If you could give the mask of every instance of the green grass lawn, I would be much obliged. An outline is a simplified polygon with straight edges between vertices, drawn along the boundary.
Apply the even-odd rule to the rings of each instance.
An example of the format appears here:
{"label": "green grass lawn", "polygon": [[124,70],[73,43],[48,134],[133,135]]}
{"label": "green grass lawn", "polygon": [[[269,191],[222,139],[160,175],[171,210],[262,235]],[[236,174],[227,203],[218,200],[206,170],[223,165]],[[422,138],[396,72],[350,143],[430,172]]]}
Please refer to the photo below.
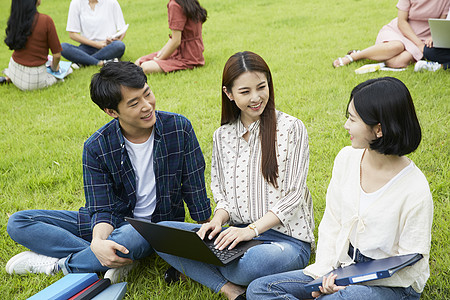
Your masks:
{"label": "green grass lawn", "polygon": [[[422,127],[423,139],[419,149],[409,156],[423,172],[429,181],[435,207],[430,265],[431,275],[423,294],[423,299],[446,299],[450,293],[449,223],[450,219],[449,194],[449,97],[450,71],[414,73],[412,65],[402,72],[380,72],[358,75],[353,72],[356,68],[370,62],[362,61],[337,69],[331,68],[332,61],[352,49],[362,49],[374,43],[378,30],[396,16],[395,0],[292,1],[286,0],[202,0],[201,4],[208,10],[208,19],[203,28],[206,66],[198,69],[167,74],[148,75],[148,81],[157,98],[157,109],[181,113],[192,121],[207,163],[206,176],[208,195],[212,197],[209,187],[212,135],[220,121],[220,98],[222,69],[228,57],[238,51],[249,50],[260,54],[270,66],[273,74],[277,108],[302,120],[308,129],[310,145],[310,167],[308,182],[314,201],[316,226],[320,221],[324,211],[326,190],[330,179],[333,161],[339,150],[350,143],[347,132],[343,129],[345,109],[351,89],[357,84],[370,78],[385,76],[395,76],[407,85],[413,97]],[[98,71],[98,67],[89,67],[75,71],[61,84],[40,91],[22,92],[12,85],[0,87],[0,279],[0,294],[2,299],[25,299],[57,280],[63,275],[51,277],[45,275],[9,276],[4,268],[9,258],[26,249],[11,240],[6,232],[7,217],[18,210],[31,209],[59,209],[76,210],[84,204],[81,158],[83,141],[110,119],[90,100],[88,88],[92,74]],[[165,43],[168,37],[166,1],[152,0],[120,0],[126,22],[130,25],[125,41],[127,47],[123,60],[133,61],[140,56],[159,50]],[[168,287],[161,278],[168,264],[153,255],[141,262],[128,278],[128,291],[125,299],[223,299],[197,283],[189,281]],[[43,0],[39,11],[50,15],[55,22],[61,42],[70,42],[65,29],[70,0],[58,1]],[[11,0],[0,0],[1,8],[0,14],[1,36],[3,41]],[[0,69],[7,67],[11,54],[5,43],[0,44]]]}

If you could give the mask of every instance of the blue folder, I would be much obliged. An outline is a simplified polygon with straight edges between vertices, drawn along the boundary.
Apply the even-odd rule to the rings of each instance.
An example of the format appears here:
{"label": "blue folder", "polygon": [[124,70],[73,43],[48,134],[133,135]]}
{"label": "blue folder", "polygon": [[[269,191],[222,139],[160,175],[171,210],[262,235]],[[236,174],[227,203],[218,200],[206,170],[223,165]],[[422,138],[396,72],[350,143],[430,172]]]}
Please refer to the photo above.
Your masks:
{"label": "blue folder", "polygon": [[29,298],[27,300],[66,300],[79,292],[98,280],[98,277],[96,273],[70,273],[57,281],[51,285]]}
{"label": "blue folder", "polygon": [[[414,264],[424,257],[421,254],[415,253],[406,255],[398,256],[358,263],[342,268],[338,268],[327,274],[324,276],[328,276],[331,273],[338,275],[334,283],[339,286],[346,286],[352,284],[368,281],[391,277],[394,273],[403,268]],[[323,275],[304,286],[307,292],[319,291],[319,286],[322,286]]]}

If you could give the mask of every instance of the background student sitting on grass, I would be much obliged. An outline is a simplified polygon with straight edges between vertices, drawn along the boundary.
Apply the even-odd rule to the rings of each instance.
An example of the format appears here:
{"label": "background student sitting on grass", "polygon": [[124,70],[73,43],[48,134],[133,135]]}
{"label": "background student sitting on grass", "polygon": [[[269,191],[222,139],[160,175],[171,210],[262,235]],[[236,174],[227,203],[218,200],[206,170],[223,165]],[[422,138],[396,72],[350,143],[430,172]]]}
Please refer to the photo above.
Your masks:
{"label": "background student sitting on grass", "polygon": [[126,26],[121,8],[117,0],[72,0],[70,4],[66,29],[69,33],[69,37],[74,41],[80,43],[78,46],[67,43],[62,44],[63,49],[62,56],[68,60],[82,66],[93,65],[97,65],[101,66],[107,61],[121,58],[125,51],[125,45],[122,41],[127,33],[115,38],[110,38],[115,34]]}
{"label": "background student sitting on grass", "polygon": [[334,68],[346,65],[358,60],[367,59],[383,62],[389,67],[394,68],[403,68],[416,61],[420,60],[423,56],[425,41],[431,37],[428,21],[429,18],[445,18],[450,6],[450,0],[399,0],[397,5],[398,11],[398,17],[394,19],[380,30],[376,39],[375,45],[360,51],[350,51],[343,57],[336,59],[333,63]]}
{"label": "background student sitting on grass", "polygon": [[49,48],[52,52],[53,56],[51,67],[52,71],[58,71],[62,48],[59,40],[53,20],[47,15],[37,12],[37,8],[40,4],[42,0],[15,0],[11,2],[11,13],[7,25],[5,42],[11,50],[14,50],[7,69],[4,70],[6,77],[0,77],[0,84],[11,82],[21,90],[31,90],[38,89],[50,86],[59,81],[55,77],[47,72],[46,63],[48,59]]}
{"label": "background student sitting on grass", "polygon": [[119,62],[105,65],[91,80],[91,99],[103,110],[114,119],[102,127],[85,142],[83,153],[83,174],[86,205],[77,211],[45,210],[28,210],[16,212],[8,220],[7,231],[11,238],[31,250],[16,255],[7,262],[6,271],[10,274],[42,273],[53,274],[62,270],[65,274],[70,273],[107,271],[105,277],[114,282],[127,274],[135,260],[148,256],[153,250],[148,243],[123,217],[143,218],[156,222],[165,220],[184,221],[185,217],[184,202],[187,206],[191,217],[198,222],[209,220],[211,213],[210,202],[206,194],[204,178],[205,162],[191,123],[184,116],[155,110],[155,97],[141,68],[130,62]]}
{"label": "background student sitting on grass", "polygon": [[143,68],[145,74],[163,72],[169,72],[178,70],[191,69],[197,66],[203,66],[205,62],[203,55],[204,48],[202,36],[202,24],[207,20],[207,11],[201,6],[197,0],[171,0],[167,3],[169,27],[172,32],[169,37],[168,41],[160,51],[140,57],[135,63]]}
{"label": "background student sitting on grass", "polygon": [[[425,42],[424,52],[423,50],[424,55],[423,58],[429,61],[421,60],[417,62],[414,69],[416,72],[419,71],[425,70],[434,72],[440,69],[449,70],[450,68],[450,48],[437,48],[433,46],[433,42],[432,37]],[[447,14],[447,20],[450,20],[450,8]]]}

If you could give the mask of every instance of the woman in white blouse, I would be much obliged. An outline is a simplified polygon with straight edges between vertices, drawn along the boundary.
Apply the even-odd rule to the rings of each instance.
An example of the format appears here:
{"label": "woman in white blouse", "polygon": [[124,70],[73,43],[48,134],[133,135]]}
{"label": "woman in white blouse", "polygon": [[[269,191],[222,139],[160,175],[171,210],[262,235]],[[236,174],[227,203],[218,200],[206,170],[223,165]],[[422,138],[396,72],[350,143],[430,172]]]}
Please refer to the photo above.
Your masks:
{"label": "woman in white blouse", "polygon": [[[197,234],[202,238],[216,238],[215,242],[218,249],[233,248],[240,242],[256,239],[264,242],[251,248],[239,259],[223,267],[211,265],[162,253],[157,253],[180,272],[215,291],[224,293],[229,299],[244,299],[245,287],[253,280],[259,277],[305,267],[309,261],[311,246],[314,241],[314,224],[311,195],[306,185],[309,160],[309,152],[307,132],[304,125],[300,120],[279,111],[275,111],[273,82],[269,67],[261,57],[251,52],[241,52],[233,55],[227,62],[223,71],[222,112],[221,126],[214,134],[211,187],[216,205],[214,216],[210,222],[203,224]],[[201,226],[187,223],[164,222],[164,224],[190,230]],[[230,224],[228,228],[221,226]]]}
{"label": "woman in white blouse", "polygon": [[[353,89],[347,109],[348,117],[344,127],[349,133],[352,146],[341,150],[335,160],[331,181],[327,191],[325,212],[319,227],[319,236],[315,263],[304,269],[260,278],[249,284],[247,295],[247,299],[308,299],[319,297],[324,300],[339,299],[394,299],[419,299],[429,275],[429,254],[431,243],[431,230],[433,214],[433,203],[428,183],[424,175],[410,159],[404,156],[416,150],[421,140],[421,130],[409,91],[400,80],[390,77],[367,80]],[[350,264],[412,253],[420,253],[424,257],[415,264],[398,271],[392,277],[346,286],[337,286],[334,282],[337,275],[324,275],[336,268]],[[323,283],[320,292],[308,293],[303,286],[314,279],[323,276]]]}

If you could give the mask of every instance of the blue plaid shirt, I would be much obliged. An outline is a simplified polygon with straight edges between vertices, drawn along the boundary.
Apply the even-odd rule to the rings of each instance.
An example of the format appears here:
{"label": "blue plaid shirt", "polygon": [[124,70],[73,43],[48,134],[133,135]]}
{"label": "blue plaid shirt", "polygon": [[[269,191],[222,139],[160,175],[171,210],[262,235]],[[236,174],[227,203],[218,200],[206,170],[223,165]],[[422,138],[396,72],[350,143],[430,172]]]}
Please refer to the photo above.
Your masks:
{"label": "blue plaid shirt", "polygon": [[[185,215],[183,200],[187,205],[191,217],[197,221],[203,221],[210,217],[211,213],[210,201],[206,193],[204,176],[205,164],[203,155],[191,124],[187,118],[178,114],[156,111],[156,122],[154,126],[154,169],[156,184],[156,208],[151,218],[153,223],[165,220],[184,221]],[[136,189],[135,174],[125,147],[125,142],[117,119],[114,119],[95,132],[84,144],[83,159],[83,175],[86,203],[85,207],[80,208],[78,220],[80,235],[84,238],[90,240],[94,225],[102,222],[111,224],[115,229],[124,222],[124,216],[132,217],[136,201]]]}

